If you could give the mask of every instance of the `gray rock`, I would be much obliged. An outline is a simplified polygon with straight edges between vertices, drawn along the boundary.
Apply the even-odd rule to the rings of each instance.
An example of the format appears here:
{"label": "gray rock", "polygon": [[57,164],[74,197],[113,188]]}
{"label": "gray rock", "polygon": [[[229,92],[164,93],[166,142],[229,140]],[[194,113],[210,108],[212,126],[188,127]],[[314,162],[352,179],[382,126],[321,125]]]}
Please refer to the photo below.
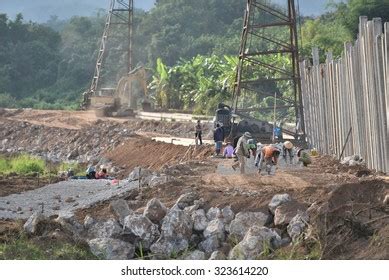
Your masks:
{"label": "gray rock", "polygon": [[219,251],[214,251],[211,255],[209,259],[210,260],[226,260],[227,258],[225,254],[223,252]]}
{"label": "gray rock", "polygon": [[83,225],[80,224],[72,214],[68,214],[70,215],[63,215],[56,218],[55,221],[56,222],[62,226],[62,228],[71,233],[75,236],[77,237],[83,234],[84,229]]}
{"label": "gray rock", "polygon": [[167,212],[167,209],[164,204],[161,203],[158,199],[154,198],[148,202],[144,211],[143,215],[150,219],[152,222],[158,224],[165,216]]}
{"label": "gray rock", "polygon": [[113,213],[122,225],[124,221],[124,218],[133,213],[133,211],[129,208],[128,204],[125,200],[121,199],[113,201],[110,204],[110,208]]}
{"label": "gray rock", "polygon": [[297,241],[299,238],[303,233],[308,224],[309,220],[309,216],[306,212],[298,211],[298,212],[295,217],[291,220],[287,228],[288,235],[291,237],[293,242]]}
{"label": "gray rock", "polygon": [[42,214],[38,213],[33,213],[25,223],[23,227],[24,231],[28,234],[35,234],[37,230],[38,226],[38,224],[46,219]]}
{"label": "gray rock", "polygon": [[208,220],[212,221],[213,220],[221,217],[221,212],[219,208],[215,207],[211,207],[207,212],[206,217],[207,215]]}
{"label": "gray rock", "polygon": [[116,238],[120,236],[122,232],[122,228],[117,221],[113,219],[110,219],[104,222],[97,222],[91,226],[87,234],[93,238]]}
{"label": "gray rock", "polygon": [[188,240],[181,238],[170,237],[166,237],[162,234],[160,238],[153,244],[151,245],[150,250],[152,253],[158,256],[158,258],[169,258],[173,254],[177,254],[187,249],[189,246]]}
{"label": "gray rock", "polygon": [[109,260],[128,260],[134,258],[135,249],[133,245],[129,243],[125,242],[121,240],[109,238],[99,238],[88,241],[89,246],[92,253],[99,258]]}
{"label": "gray rock", "polygon": [[208,224],[208,221],[205,215],[205,213],[204,209],[200,209],[195,211],[194,211],[191,216],[193,223],[193,229],[197,231],[203,231],[207,228]]}
{"label": "gray rock", "polygon": [[88,215],[84,218],[84,228],[89,229],[96,223],[95,219]]}
{"label": "gray rock", "polygon": [[221,211],[221,213],[223,217],[223,222],[226,224],[230,224],[231,222],[235,217],[235,215],[231,208],[231,206],[228,206],[224,207]]}
{"label": "gray rock", "polygon": [[304,204],[299,203],[295,201],[288,201],[277,207],[274,214],[274,225],[279,226],[283,226],[287,225],[298,212],[299,211],[305,212],[307,210],[307,206]]}
{"label": "gray rock", "polygon": [[292,200],[289,194],[278,194],[274,196],[273,197],[271,201],[268,205],[270,211],[274,214],[277,207],[287,202]]}
{"label": "gray rock", "polygon": [[186,208],[187,207],[194,205],[194,201],[197,200],[198,200],[198,194],[193,192],[189,192],[191,193],[187,193],[180,196],[176,202],[176,204],[175,204],[178,208],[182,210]]}
{"label": "gray rock", "polygon": [[270,229],[265,227],[253,226],[249,230],[246,234],[243,240],[239,243],[230,251],[229,256],[229,260],[252,260],[257,259],[266,248],[273,248],[274,240],[281,240],[280,236],[275,232]]}
{"label": "gray rock", "polygon": [[250,228],[250,227],[255,226],[261,227],[265,225],[270,217],[268,215],[261,212],[241,212],[236,215],[234,220],[230,223],[230,227],[229,231],[231,236],[235,238],[239,241],[242,240],[245,235]]}
{"label": "gray rock", "polygon": [[160,233],[157,225],[153,224],[148,218],[142,215],[134,213],[128,216],[124,219],[124,223],[123,228],[124,233],[132,234],[139,239],[142,243],[142,247],[146,249],[150,248],[151,244],[159,237]]}
{"label": "gray rock", "polygon": [[199,209],[199,206],[197,205],[194,205],[186,207],[182,210],[185,210],[183,211],[189,215],[192,215],[195,211]]}
{"label": "gray rock", "polygon": [[225,239],[224,224],[222,220],[223,219],[216,219],[209,222],[207,227],[204,231],[204,237],[207,238],[211,236],[216,236],[222,243]]}
{"label": "gray rock", "polygon": [[198,246],[200,250],[204,251],[208,255],[215,251],[220,247],[220,243],[218,238],[216,237],[218,236],[211,236],[209,237],[200,243],[199,244]]}
{"label": "gray rock", "polygon": [[129,175],[128,179],[130,182],[133,181],[138,181],[139,179],[143,180],[146,178],[151,176],[153,172],[146,168],[136,167],[135,167],[131,173]]}
{"label": "gray rock", "polygon": [[195,250],[185,257],[183,258],[186,260],[203,260],[207,259],[205,257],[205,253],[201,251],[197,250]]}
{"label": "gray rock", "polygon": [[156,187],[156,186],[164,184],[168,182],[168,177],[166,175],[162,175],[158,176],[156,175],[152,175],[148,183],[151,188]]}
{"label": "gray rock", "polygon": [[191,219],[189,215],[187,215],[183,210],[174,209],[169,211],[169,213],[164,217],[162,225],[161,230],[165,237],[174,237],[183,238],[187,240],[191,237],[193,224]]}

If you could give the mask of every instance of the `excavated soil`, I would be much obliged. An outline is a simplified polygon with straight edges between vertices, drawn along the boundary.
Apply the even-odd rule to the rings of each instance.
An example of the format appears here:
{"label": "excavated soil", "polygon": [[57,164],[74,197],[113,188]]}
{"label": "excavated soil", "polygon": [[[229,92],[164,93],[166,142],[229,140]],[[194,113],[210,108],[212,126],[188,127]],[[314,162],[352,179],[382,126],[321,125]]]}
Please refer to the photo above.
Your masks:
{"label": "excavated soil", "polygon": [[103,156],[112,161],[115,166],[119,166],[123,169],[122,173],[128,175],[134,167],[138,166],[155,170],[159,170],[164,166],[195,159],[198,160],[202,160],[208,158],[213,152],[213,147],[208,145],[200,146],[196,148],[192,146],[189,147],[160,142],[143,137],[138,136],[123,143],[111,151],[110,151]]}
{"label": "excavated soil", "polygon": [[[134,132],[150,137],[156,135],[164,135],[179,137],[193,137],[193,123],[169,123],[160,121],[97,119],[92,112],[76,112],[21,110],[11,111],[0,117],[0,128],[10,144],[16,143],[20,148],[28,144],[31,134],[36,138],[36,145],[47,142],[47,149],[55,148],[61,150],[65,145],[65,151],[60,153],[65,157],[74,149],[74,145],[90,150],[89,142],[97,137],[99,145],[104,145],[104,149],[100,149],[98,157],[107,157],[121,170],[120,177],[126,177],[135,166],[140,166],[165,173],[173,177],[172,181],[151,189],[147,188],[129,192],[126,198],[132,210],[142,212],[148,201],[153,198],[159,198],[168,208],[172,206],[180,195],[192,191],[197,192],[205,202],[205,208],[231,206],[234,212],[259,210],[267,212],[267,205],[275,194],[287,193],[299,202],[310,205],[315,203],[317,214],[311,222],[322,248],[322,259],[389,259],[389,244],[388,207],[382,204],[383,197],[389,193],[388,177],[381,177],[362,166],[347,167],[330,157],[316,157],[308,168],[296,168],[280,167],[275,176],[240,175],[236,172],[220,173],[218,167],[222,164],[227,166],[232,164],[231,160],[209,158],[213,151],[213,146],[205,146],[197,148],[181,146],[153,141],[146,137],[136,136]],[[0,179],[0,196],[8,195],[10,190],[21,192],[34,188],[33,182],[4,178]],[[112,215],[109,206],[109,202],[104,202],[87,209],[77,211],[76,216],[81,222],[87,214],[98,219],[104,219]],[[11,231],[17,228],[16,223],[1,221],[0,226],[0,237],[2,229]]]}

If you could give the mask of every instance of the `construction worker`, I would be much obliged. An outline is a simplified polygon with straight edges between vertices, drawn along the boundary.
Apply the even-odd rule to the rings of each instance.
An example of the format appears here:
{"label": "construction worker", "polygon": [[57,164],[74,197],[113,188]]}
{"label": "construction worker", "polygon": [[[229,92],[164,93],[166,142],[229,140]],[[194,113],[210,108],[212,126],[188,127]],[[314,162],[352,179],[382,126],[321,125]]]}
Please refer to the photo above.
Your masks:
{"label": "construction worker", "polygon": [[276,165],[277,165],[279,156],[280,154],[280,150],[276,147],[272,145],[268,145],[263,147],[261,151],[258,151],[258,153],[255,162],[255,166],[258,167],[258,174],[260,175],[262,170],[262,166],[264,162],[266,166],[266,170],[270,176],[272,167]]}
{"label": "construction worker", "polygon": [[293,146],[292,142],[288,141],[285,141],[282,148],[283,150],[283,157],[285,161],[285,163],[288,163],[287,157],[289,154],[290,164],[294,163],[293,162],[293,159],[294,155],[293,150]]}
{"label": "construction worker", "polygon": [[227,142],[227,146],[224,149],[223,153],[223,157],[228,158],[233,158],[234,156],[234,149],[231,143],[232,142]]}
{"label": "construction worker", "polygon": [[306,167],[310,164],[312,163],[311,157],[310,156],[308,152],[308,151],[305,150],[301,148],[302,149],[298,149],[296,154],[298,159],[298,161],[302,163],[304,167]]}
{"label": "construction worker", "polygon": [[103,167],[102,167],[100,171],[96,173],[96,179],[106,179],[108,178],[107,169]]}
{"label": "construction worker", "polygon": [[255,139],[249,139],[247,142],[248,149],[251,154],[252,154],[253,158],[256,158],[257,147]]}
{"label": "construction worker", "polygon": [[221,127],[219,123],[217,125],[216,123],[216,128],[214,132],[215,149],[216,155],[217,157],[221,153],[222,145],[224,138],[224,131],[222,127]]}
{"label": "construction worker", "polygon": [[86,178],[89,179],[96,179],[96,168],[93,166],[89,166],[86,171]]}
{"label": "construction worker", "polygon": [[198,120],[196,125],[195,128],[195,139],[196,147],[199,143],[201,145],[203,144],[202,139],[202,125],[200,120]]}
{"label": "construction worker", "polygon": [[240,166],[240,172],[241,174],[245,174],[245,170],[246,158],[250,158],[250,153],[248,144],[248,140],[252,138],[251,134],[249,132],[245,132],[239,139],[237,143],[237,145],[235,149],[235,153],[237,157],[238,161],[231,167],[235,170],[238,165]]}

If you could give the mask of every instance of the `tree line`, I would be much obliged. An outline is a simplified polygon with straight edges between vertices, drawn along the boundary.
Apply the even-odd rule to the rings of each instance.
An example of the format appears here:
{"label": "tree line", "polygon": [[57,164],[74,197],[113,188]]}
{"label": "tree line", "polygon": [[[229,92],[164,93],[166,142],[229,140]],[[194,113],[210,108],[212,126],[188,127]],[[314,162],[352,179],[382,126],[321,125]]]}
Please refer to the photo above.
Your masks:
{"label": "tree line", "polygon": [[[231,85],[234,79],[245,1],[227,0],[159,0],[154,8],[147,12],[140,10],[135,11],[134,59],[136,64],[140,63],[146,66],[150,74],[149,87],[157,107],[194,110],[199,113],[211,113],[219,102],[228,101],[231,96]],[[25,21],[20,13],[13,20],[0,13],[0,107],[27,107],[51,109],[76,109],[81,99],[81,93],[86,90],[92,77],[100,39],[104,27],[105,11],[100,11],[93,17],[74,17],[68,20],[62,21],[55,17],[43,24]],[[300,37],[301,55],[309,58],[312,46],[318,46],[322,52],[332,51],[336,57],[341,54],[344,41],[350,41],[357,36],[358,16],[380,17],[389,22],[389,0],[349,0],[339,4],[331,4],[327,13],[317,18],[303,17],[299,19],[301,23]],[[125,72],[125,53],[120,51],[126,47],[124,37],[126,30],[113,30],[101,85],[114,86],[116,82]],[[271,104],[271,99],[261,99],[252,102]]]}

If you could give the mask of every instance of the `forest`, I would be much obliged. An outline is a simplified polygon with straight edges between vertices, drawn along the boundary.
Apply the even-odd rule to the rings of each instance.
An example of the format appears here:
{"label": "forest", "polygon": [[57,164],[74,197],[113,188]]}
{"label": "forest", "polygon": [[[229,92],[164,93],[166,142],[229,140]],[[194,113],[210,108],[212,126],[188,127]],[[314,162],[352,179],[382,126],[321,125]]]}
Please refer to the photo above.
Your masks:
{"label": "forest", "polygon": [[[154,8],[147,12],[140,10],[135,10],[134,56],[135,64],[144,64],[149,73],[149,87],[156,106],[169,109],[187,110],[203,114],[212,113],[218,103],[230,99],[235,74],[245,1],[227,0],[159,0]],[[87,89],[93,74],[100,39],[104,26],[106,11],[100,11],[91,17],[73,17],[68,20],[60,20],[54,16],[44,24],[24,21],[22,13],[11,19],[5,14],[0,14],[0,107],[17,107],[43,109],[77,109],[83,92]],[[380,17],[385,21],[389,21],[389,0],[349,0],[343,3],[330,3],[326,13],[317,18],[303,17],[299,18],[300,54],[302,58],[309,58],[313,46],[318,46],[323,55],[330,50],[336,57],[342,53],[344,42],[356,39],[359,16]],[[102,85],[113,86],[120,77],[125,74],[125,58],[121,51],[126,45],[122,37],[125,31],[119,30],[113,32],[112,46],[106,60]],[[256,100],[265,103],[270,100]],[[277,56],[271,59],[282,59]],[[291,62],[281,61],[286,64]]]}

